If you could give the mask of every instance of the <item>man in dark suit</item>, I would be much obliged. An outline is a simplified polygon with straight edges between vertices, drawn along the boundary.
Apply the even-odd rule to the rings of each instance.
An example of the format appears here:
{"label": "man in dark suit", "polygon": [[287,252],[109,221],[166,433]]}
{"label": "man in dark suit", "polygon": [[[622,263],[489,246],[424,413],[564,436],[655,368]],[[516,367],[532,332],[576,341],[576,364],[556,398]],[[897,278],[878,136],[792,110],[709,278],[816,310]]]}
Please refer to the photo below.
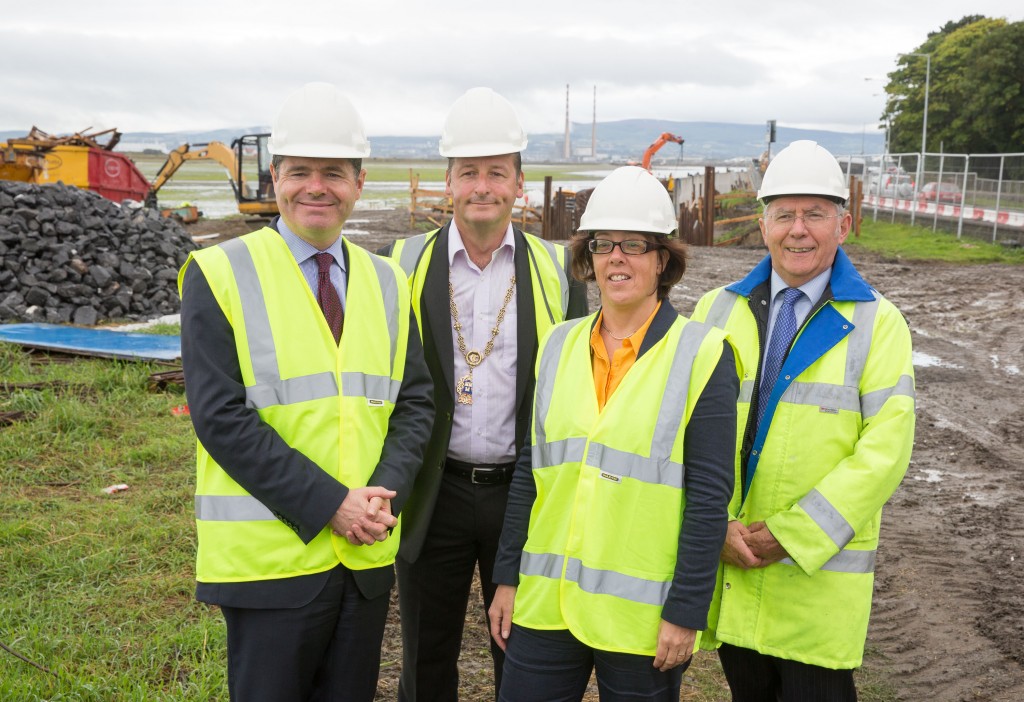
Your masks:
{"label": "man in dark suit", "polygon": [[433,417],[430,380],[402,272],[396,265],[348,243],[340,234],[366,178],[360,160],[370,152],[361,121],[348,99],[330,84],[312,83],[288,97],[275,123],[269,144],[277,201],[281,214],[269,227],[193,254],[178,277],[182,293],[182,351],[191,415],[198,438],[196,510],[198,541],[196,599],[220,606],[227,624],[229,689],[232,700],[248,702],[371,701],[374,697],[400,527],[397,515],[412,489]]}
{"label": "man in dark suit", "polygon": [[[495,590],[491,575],[516,456],[529,435],[530,405],[538,340],[554,323],[587,314],[586,285],[570,279],[565,249],[513,228],[510,220],[515,200],[523,194],[521,152],[528,142],[511,103],[488,88],[474,88],[458,99],[449,112],[440,143],[440,154],[449,159],[445,186],[454,206],[454,218],[439,230],[397,242],[383,252],[398,260],[410,279],[413,309],[422,328],[425,357],[434,381],[435,420],[422,467],[404,515],[405,529],[397,563],[404,651],[399,700],[458,700],[458,658],[473,574],[478,565],[486,614]],[[504,653],[492,642],[496,690],[499,686]]]}

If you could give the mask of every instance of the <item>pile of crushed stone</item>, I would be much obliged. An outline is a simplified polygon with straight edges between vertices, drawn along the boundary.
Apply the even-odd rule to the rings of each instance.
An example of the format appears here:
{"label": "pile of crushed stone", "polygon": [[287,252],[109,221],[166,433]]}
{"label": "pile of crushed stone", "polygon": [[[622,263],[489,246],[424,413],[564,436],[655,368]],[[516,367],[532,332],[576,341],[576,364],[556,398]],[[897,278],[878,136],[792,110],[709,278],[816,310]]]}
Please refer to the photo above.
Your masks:
{"label": "pile of crushed stone", "polygon": [[0,180],[0,322],[39,322],[93,325],[102,320],[141,320],[178,312],[180,304],[176,283],[178,270],[196,245],[180,223],[162,216],[154,209],[131,205],[121,206],[92,192],[59,183],[45,186]]}

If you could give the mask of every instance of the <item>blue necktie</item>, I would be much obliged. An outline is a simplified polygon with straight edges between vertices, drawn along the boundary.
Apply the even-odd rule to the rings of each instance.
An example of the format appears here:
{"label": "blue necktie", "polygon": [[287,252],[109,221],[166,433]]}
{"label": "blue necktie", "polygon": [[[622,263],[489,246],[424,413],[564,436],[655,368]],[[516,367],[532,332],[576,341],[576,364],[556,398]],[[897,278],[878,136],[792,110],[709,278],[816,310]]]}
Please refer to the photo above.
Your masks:
{"label": "blue necktie", "polygon": [[795,312],[795,305],[803,293],[797,288],[786,288],[783,292],[784,298],[775,320],[767,353],[758,397],[757,420],[759,426],[763,417],[768,401],[778,377],[788,350],[797,331],[797,326]]}

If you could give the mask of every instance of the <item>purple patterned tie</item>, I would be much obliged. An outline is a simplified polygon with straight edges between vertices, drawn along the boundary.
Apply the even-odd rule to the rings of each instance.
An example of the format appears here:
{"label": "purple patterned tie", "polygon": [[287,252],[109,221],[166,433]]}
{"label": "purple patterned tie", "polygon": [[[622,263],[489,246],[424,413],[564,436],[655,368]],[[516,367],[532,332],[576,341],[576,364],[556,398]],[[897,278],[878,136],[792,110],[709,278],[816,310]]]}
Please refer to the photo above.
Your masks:
{"label": "purple patterned tie", "polygon": [[786,355],[797,331],[797,326],[795,314],[795,304],[803,294],[798,288],[786,288],[783,292],[784,298],[773,325],[758,397],[757,420],[758,426],[763,418],[768,401],[778,377]]}
{"label": "purple patterned tie", "polygon": [[330,268],[335,259],[331,253],[321,252],[314,255],[318,266],[318,285],[317,298],[322,311],[333,334],[336,343],[340,343],[343,324],[343,311],[339,295],[330,278]]}

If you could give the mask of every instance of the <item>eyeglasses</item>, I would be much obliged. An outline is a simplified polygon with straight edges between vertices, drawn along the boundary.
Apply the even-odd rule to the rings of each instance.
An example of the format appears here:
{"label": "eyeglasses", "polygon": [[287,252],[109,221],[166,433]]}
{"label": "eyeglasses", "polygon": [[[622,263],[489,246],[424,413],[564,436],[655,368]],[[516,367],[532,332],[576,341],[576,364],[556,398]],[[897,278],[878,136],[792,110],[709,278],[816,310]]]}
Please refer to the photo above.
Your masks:
{"label": "eyeglasses", "polygon": [[806,212],[802,215],[783,211],[767,216],[767,218],[773,227],[779,229],[788,230],[794,226],[796,220],[800,219],[808,229],[820,228],[827,223],[830,219],[842,216],[837,214],[833,215],[828,215],[819,211]]}
{"label": "eyeglasses", "polygon": [[602,254],[610,254],[617,245],[623,254],[632,255],[642,255],[649,251],[660,248],[659,244],[652,243],[642,239],[634,239],[618,242],[610,240],[593,238],[588,241],[588,248],[591,253]]}

